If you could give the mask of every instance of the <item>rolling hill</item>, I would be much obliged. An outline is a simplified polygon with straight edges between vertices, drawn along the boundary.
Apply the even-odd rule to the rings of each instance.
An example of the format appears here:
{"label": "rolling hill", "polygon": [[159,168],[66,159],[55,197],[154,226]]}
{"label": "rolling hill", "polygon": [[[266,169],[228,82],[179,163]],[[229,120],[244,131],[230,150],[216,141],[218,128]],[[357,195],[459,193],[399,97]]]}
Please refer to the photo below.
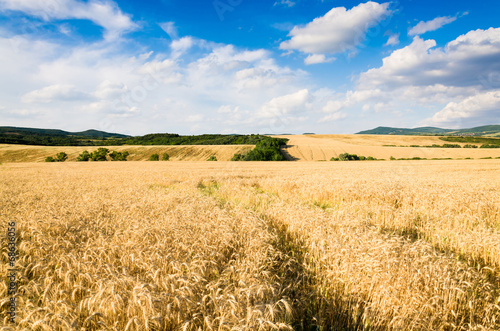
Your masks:
{"label": "rolling hill", "polygon": [[388,135],[459,135],[482,136],[493,136],[500,135],[500,125],[488,125],[486,126],[482,126],[466,129],[446,129],[434,127],[420,127],[412,129],[404,128],[382,127],[378,127],[374,129],[369,130],[361,131],[355,134],[365,134]]}
{"label": "rolling hill", "polygon": [[[419,146],[442,145],[446,142],[435,136],[399,135],[358,135],[300,135],[282,136],[289,139],[287,146],[282,146],[282,150],[285,156],[289,160],[300,161],[325,161],[342,153],[350,153],[365,156],[371,156],[380,159],[388,160],[391,156],[395,158],[412,158],[416,157],[429,159],[436,158],[442,158],[463,159],[468,158],[477,159],[490,157],[495,158],[500,157],[500,149],[476,148],[440,148],[410,147],[418,145]],[[467,143],[457,143],[464,146]]]}
{"label": "rolling hill", "polygon": [[[152,154],[156,153],[160,155],[167,153],[170,157],[170,161],[206,161],[210,156],[215,155],[218,161],[228,161],[237,153],[246,154],[256,146],[253,145],[185,145],[181,146],[106,146],[108,149],[120,152],[128,151],[130,154],[127,161],[147,161]],[[22,145],[0,144],[0,163],[31,162],[44,162],[45,158],[49,156],[53,156],[60,152],[65,152],[68,156],[67,162],[71,162],[75,161],[79,154],[86,150],[92,152],[99,147],[77,146],[44,146]],[[78,162],[82,164],[87,162]]]}
{"label": "rolling hill", "polygon": [[43,136],[76,137],[97,139],[110,138],[123,138],[130,137],[127,135],[114,133],[110,133],[102,131],[92,129],[84,131],[78,132],[70,132],[62,130],[54,129],[50,129],[30,128],[20,127],[0,126],[0,135],[3,136],[11,135],[16,136]]}

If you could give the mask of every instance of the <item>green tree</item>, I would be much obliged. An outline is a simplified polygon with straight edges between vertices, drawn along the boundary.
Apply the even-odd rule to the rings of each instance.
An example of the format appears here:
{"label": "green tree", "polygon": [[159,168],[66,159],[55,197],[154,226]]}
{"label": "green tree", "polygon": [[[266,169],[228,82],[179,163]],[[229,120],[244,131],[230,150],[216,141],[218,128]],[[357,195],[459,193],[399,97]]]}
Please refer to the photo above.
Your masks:
{"label": "green tree", "polygon": [[159,154],[155,153],[151,155],[149,159],[149,161],[159,161]]}
{"label": "green tree", "polygon": [[68,157],[66,153],[65,152],[61,152],[56,155],[56,162],[62,162],[66,161]]}
{"label": "green tree", "polygon": [[46,157],[45,162],[55,162],[55,159],[53,157],[49,156],[50,157]]}
{"label": "green tree", "polygon": [[162,161],[168,161],[169,159],[169,154],[165,153],[163,153],[162,157]]}
{"label": "green tree", "polygon": [[126,160],[129,155],[129,151],[119,152],[114,151],[109,154],[110,158],[111,156],[112,161],[126,161]]}
{"label": "green tree", "polygon": [[106,157],[109,152],[110,151],[106,148],[100,147],[100,148],[92,153],[91,152],[91,157],[92,161],[106,161],[107,159],[107,157]]}
{"label": "green tree", "polygon": [[84,151],[78,156],[76,160],[79,161],[89,161],[91,158],[91,154],[86,150]]}
{"label": "green tree", "polygon": [[217,159],[215,155],[210,156],[207,160],[208,161],[217,161]]}
{"label": "green tree", "polygon": [[231,159],[231,161],[244,161],[246,155],[238,153],[236,153],[236,155],[235,153]]}
{"label": "green tree", "polygon": [[340,161],[347,161],[360,160],[360,159],[356,154],[342,153],[344,154],[340,154],[339,157]]}

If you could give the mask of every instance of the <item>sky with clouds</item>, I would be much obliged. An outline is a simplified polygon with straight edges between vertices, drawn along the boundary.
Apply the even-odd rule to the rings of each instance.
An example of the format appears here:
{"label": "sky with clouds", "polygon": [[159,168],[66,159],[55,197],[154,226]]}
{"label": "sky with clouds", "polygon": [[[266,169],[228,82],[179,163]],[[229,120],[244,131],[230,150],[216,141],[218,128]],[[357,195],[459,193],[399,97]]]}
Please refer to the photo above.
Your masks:
{"label": "sky with clouds", "polygon": [[0,0],[0,125],[61,129],[69,131],[92,129],[136,135],[157,132],[188,134],[215,133],[352,133],[380,126],[412,127],[423,126],[461,128],[500,123],[500,5],[497,0],[469,1],[402,0],[389,2],[333,0],[203,0],[199,1],[181,0]]}

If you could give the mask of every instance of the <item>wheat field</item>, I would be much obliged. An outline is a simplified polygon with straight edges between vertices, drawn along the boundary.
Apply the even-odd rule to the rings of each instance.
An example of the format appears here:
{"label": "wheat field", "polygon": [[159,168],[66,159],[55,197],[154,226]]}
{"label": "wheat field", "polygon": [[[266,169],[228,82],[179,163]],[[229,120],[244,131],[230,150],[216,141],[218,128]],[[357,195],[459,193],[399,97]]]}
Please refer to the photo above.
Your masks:
{"label": "wheat field", "polygon": [[[371,135],[359,135],[285,135],[280,137],[289,139],[288,143],[283,149],[284,153],[288,155],[288,160],[305,161],[309,161],[330,160],[331,157],[336,157],[340,154],[345,153],[352,153],[364,156],[371,156],[380,159],[388,160],[391,156],[397,158],[410,158],[417,157],[430,159],[435,158],[441,158],[462,159],[469,158],[478,159],[488,157],[496,158],[500,156],[500,150],[496,149],[476,148],[477,149],[465,148],[442,148],[408,147],[412,145],[427,146],[435,144],[442,145],[447,142],[440,139],[436,136]],[[458,143],[462,146],[466,143]]]}
{"label": "wheat field", "polygon": [[[127,159],[130,161],[143,161],[148,160],[151,155],[155,153],[160,155],[167,153],[172,161],[204,161],[214,154],[219,161],[228,161],[237,153],[245,154],[256,146],[252,145],[187,145],[165,146],[135,146],[103,146],[111,151],[123,152],[127,150],[130,154]],[[36,146],[26,145],[0,144],[0,162],[44,162],[46,157],[53,156],[60,152],[67,153],[69,162],[76,161],[79,154],[86,150],[90,152],[97,150],[100,146]]]}
{"label": "wheat field", "polygon": [[[496,330],[500,329],[500,160],[448,160],[444,161],[288,162],[169,162],[7,163],[0,165],[0,196],[2,231],[7,232],[7,222],[16,222],[18,286],[15,324],[9,323],[8,279],[4,276],[0,284],[0,330]],[[7,274],[7,243],[3,234],[1,274]]]}

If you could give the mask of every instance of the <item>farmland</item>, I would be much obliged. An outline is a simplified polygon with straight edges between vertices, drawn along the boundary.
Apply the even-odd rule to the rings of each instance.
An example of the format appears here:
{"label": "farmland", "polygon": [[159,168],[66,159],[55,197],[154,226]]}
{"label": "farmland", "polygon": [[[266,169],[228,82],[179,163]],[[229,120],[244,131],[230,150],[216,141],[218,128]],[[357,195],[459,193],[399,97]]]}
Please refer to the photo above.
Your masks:
{"label": "farmland", "polygon": [[[392,157],[397,159],[416,157],[430,159],[436,158],[465,159],[496,158],[500,157],[500,149],[478,148],[441,148],[409,147],[418,146],[443,145],[447,141],[440,140],[439,137],[427,136],[366,135],[285,135],[272,137],[289,139],[286,146],[281,147],[288,160],[301,161],[325,161],[344,153],[351,153],[388,160]],[[245,145],[180,145],[176,146],[166,145],[138,146],[140,145],[104,146],[110,150],[121,152],[128,151],[130,154],[127,160],[134,161],[144,161],[149,159],[150,155],[168,153],[171,161],[204,161],[214,154],[219,161],[228,161],[236,154],[246,154],[256,146],[247,144]],[[46,157],[53,156],[60,152],[68,153],[68,162],[75,161],[79,154],[86,150],[91,151],[96,150],[99,146],[42,146],[7,144],[0,144],[0,162],[43,162]],[[457,143],[462,147],[468,143]]]}
{"label": "farmland", "polygon": [[[16,329],[23,330],[216,330],[326,329],[343,330],[496,330],[500,328],[500,160],[448,160],[444,161],[352,162],[134,162],[3,163],[0,167],[1,223],[16,222],[18,279]],[[8,280],[4,278],[0,284],[0,323],[8,325]],[[2,242],[2,275],[7,273],[7,244]]]}
{"label": "farmland", "polygon": [[[336,156],[342,153],[353,153],[365,156],[371,156],[380,159],[384,159],[388,160],[392,155],[395,158],[410,158],[417,157],[430,159],[435,158],[450,158],[454,159],[467,158],[500,157],[500,150],[491,149],[449,148],[440,148],[408,147],[412,145],[424,146],[436,144],[441,145],[446,142],[437,137],[429,136],[409,136],[387,135],[287,135],[278,137],[285,137],[289,139],[287,146],[283,149],[290,160],[305,161],[310,161],[329,160],[332,156]],[[466,145],[462,142],[461,146]]]}
{"label": "farmland", "polygon": [[[104,146],[107,148],[119,152],[128,151],[130,154],[127,160],[134,161],[141,161],[148,160],[151,154],[158,153],[156,154],[168,153],[172,161],[203,161],[213,155],[215,155],[219,161],[229,161],[235,153],[246,153],[255,147],[254,145],[185,145],[181,146]],[[39,146],[4,144],[0,144],[0,162],[43,162],[47,156],[53,156],[59,152],[64,152],[68,154],[68,162],[75,161],[79,154],[86,150],[91,152],[99,147],[89,146]]]}

